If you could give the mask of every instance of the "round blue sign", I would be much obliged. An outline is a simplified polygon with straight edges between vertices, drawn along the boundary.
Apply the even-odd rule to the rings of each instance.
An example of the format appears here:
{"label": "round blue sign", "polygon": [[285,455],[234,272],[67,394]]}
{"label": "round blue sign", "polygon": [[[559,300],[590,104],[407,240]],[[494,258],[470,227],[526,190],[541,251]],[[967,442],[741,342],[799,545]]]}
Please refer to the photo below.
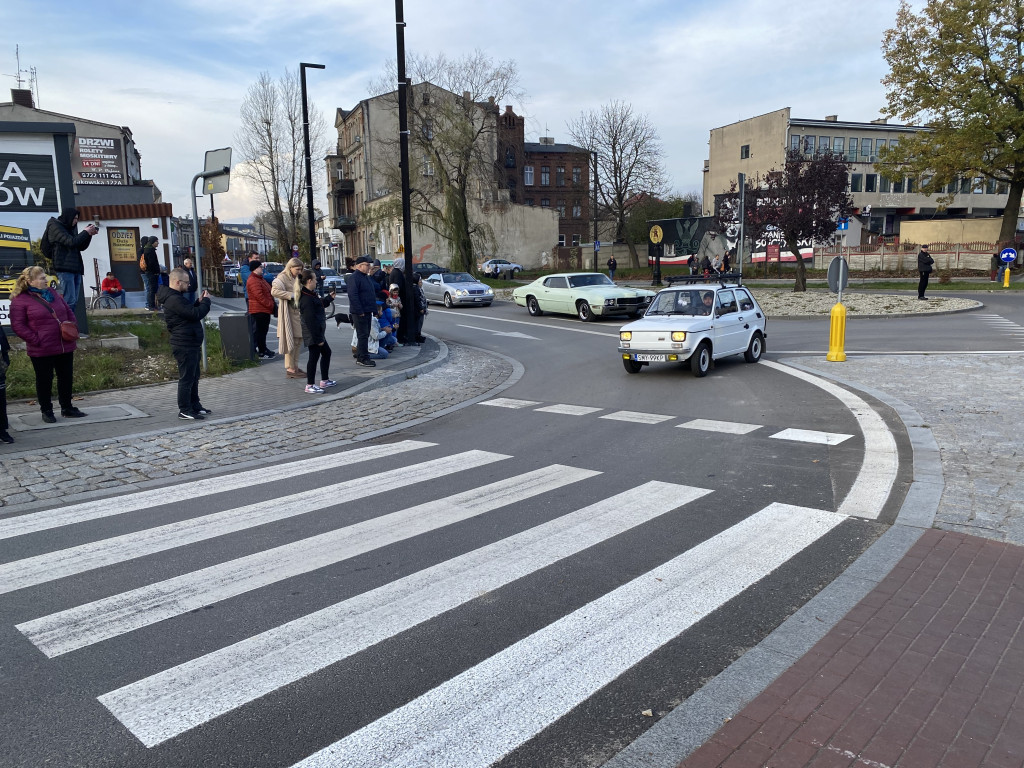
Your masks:
{"label": "round blue sign", "polygon": [[1005,263],[1010,263],[1015,261],[1017,254],[1014,248],[1005,248],[1000,253],[1000,260]]}

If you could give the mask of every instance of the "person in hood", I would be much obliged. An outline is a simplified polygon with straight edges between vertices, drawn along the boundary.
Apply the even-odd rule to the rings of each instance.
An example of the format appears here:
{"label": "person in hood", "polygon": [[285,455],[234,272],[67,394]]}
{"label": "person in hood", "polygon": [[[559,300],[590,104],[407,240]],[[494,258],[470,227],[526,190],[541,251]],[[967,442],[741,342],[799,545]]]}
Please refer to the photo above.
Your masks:
{"label": "person in hood", "polygon": [[59,289],[64,300],[73,311],[82,292],[84,264],[81,252],[89,247],[92,237],[98,233],[98,228],[92,223],[87,224],[82,232],[78,232],[79,212],[77,208],[66,208],[58,217],[51,218],[47,224],[46,234],[53,247],[53,268],[59,280]]}
{"label": "person in hood", "polygon": [[157,297],[163,307],[165,321],[169,333],[172,353],[178,365],[179,377],[177,392],[178,418],[182,420],[201,420],[212,412],[201,404],[198,393],[201,351],[204,335],[202,322],[211,309],[211,303],[208,291],[204,290],[196,303],[189,303],[183,295],[188,291],[189,277],[187,270],[176,268],[169,273],[169,286],[162,286]]}
{"label": "person in hood", "polygon": [[146,291],[146,310],[157,311],[157,292],[159,285],[161,269],[157,249],[157,236],[143,237],[142,250],[145,261],[145,269],[142,276]]}

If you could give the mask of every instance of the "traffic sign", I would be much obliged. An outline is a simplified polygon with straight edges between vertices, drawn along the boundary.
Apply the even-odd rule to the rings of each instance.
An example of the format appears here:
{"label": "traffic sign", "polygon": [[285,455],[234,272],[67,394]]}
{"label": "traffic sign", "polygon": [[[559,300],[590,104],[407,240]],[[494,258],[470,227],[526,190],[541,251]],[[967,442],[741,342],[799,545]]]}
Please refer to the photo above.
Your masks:
{"label": "traffic sign", "polygon": [[849,219],[844,217],[839,219],[838,222],[837,231],[844,231],[849,229]]}
{"label": "traffic sign", "polygon": [[594,248],[595,251],[599,251],[601,246],[601,245],[600,241],[595,241]]}
{"label": "traffic sign", "polygon": [[659,244],[662,240],[664,235],[661,226],[656,225],[651,228],[649,236],[651,242],[655,244]]}
{"label": "traffic sign", "polygon": [[847,262],[840,256],[836,256],[830,262],[827,273],[827,280],[830,291],[834,293],[839,293],[847,287],[849,275],[849,268]]}
{"label": "traffic sign", "polygon": [[1015,261],[1017,256],[1016,250],[1012,248],[1004,248],[1000,253],[1000,260],[1005,263],[1011,263]]}

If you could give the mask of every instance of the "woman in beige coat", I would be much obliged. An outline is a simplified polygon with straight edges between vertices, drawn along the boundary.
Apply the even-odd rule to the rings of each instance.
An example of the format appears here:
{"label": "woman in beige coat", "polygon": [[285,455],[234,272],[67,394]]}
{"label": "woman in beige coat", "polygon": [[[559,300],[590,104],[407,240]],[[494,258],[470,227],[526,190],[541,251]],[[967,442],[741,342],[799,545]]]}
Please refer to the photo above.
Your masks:
{"label": "woman in beige coat", "polygon": [[302,333],[299,309],[299,298],[302,286],[298,278],[303,268],[302,260],[292,257],[286,264],[284,269],[273,281],[270,292],[279,303],[277,333],[279,340],[279,351],[284,355],[287,378],[306,378],[306,373],[298,367],[299,356],[302,349]]}

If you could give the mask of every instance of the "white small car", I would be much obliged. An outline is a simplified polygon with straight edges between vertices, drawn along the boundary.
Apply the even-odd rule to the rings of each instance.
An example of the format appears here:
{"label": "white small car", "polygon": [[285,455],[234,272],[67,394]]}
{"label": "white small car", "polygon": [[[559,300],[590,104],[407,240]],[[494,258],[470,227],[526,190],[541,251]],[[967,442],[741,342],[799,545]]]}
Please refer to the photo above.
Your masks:
{"label": "white small car", "polygon": [[515,278],[519,272],[522,272],[524,268],[521,264],[514,263],[504,259],[491,259],[483,262],[481,269],[484,275],[494,277]]}
{"label": "white small car", "polygon": [[665,289],[657,294],[643,317],[620,328],[618,349],[625,369],[630,374],[640,373],[643,367],[655,362],[688,362],[694,376],[702,377],[707,374],[714,360],[742,353],[748,363],[757,363],[765,349],[767,318],[750,292],[738,284],[709,284],[691,284]]}

